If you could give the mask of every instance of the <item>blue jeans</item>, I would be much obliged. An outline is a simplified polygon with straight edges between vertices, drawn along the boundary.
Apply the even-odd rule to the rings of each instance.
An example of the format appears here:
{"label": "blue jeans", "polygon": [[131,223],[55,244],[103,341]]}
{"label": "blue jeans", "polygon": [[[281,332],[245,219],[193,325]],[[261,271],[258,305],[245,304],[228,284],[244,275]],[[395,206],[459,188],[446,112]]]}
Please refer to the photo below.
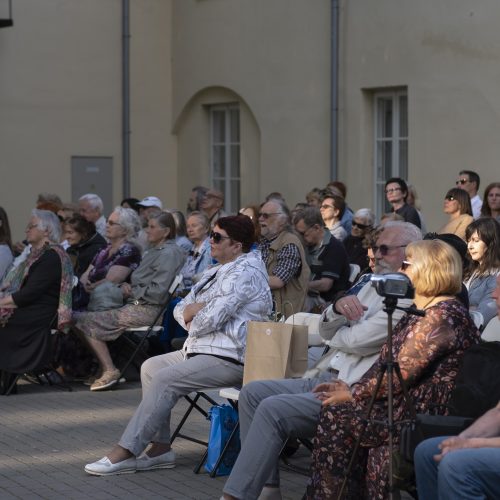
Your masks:
{"label": "blue jeans", "polygon": [[500,448],[473,448],[456,450],[448,453],[439,463],[433,459],[433,455],[440,453],[437,445],[447,437],[439,437],[426,440],[419,444],[415,452],[415,468],[417,480],[417,489],[420,500],[463,500],[496,499],[500,498]]}

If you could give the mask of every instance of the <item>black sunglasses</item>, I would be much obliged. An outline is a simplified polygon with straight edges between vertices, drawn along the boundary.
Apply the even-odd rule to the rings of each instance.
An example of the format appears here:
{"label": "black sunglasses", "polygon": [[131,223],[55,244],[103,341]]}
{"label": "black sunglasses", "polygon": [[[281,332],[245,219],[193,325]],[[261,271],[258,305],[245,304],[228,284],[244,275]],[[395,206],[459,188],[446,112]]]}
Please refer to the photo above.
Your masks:
{"label": "black sunglasses", "polygon": [[359,222],[352,221],[352,226],[355,227],[357,227],[361,229],[366,229],[372,226],[369,225],[357,223]]}
{"label": "black sunglasses", "polygon": [[280,215],[281,213],[282,212],[270,213],[260,212],[258,215],[259,218],[262,218],[266,220],[270,217],[274,215]]}
{"label": "black sunglasses", "polygon": [[460,185],[459,184],[463,185],[468,182],[469,182],[468,179],[458,179],[460,180],[456,181],[456,185]]}
{"label": "black sunglasses", "polygon": [[379,251],[382,256],[384,256],[388,255],[388,254],[391,249],[402,248],[406,247],[407,245],[392,246],[388,246],[388,245],[383,244],[379,246],[373,246],[372,248],[374,255]]}
{"label": "black sunglasses", "polygon": [[212,231],[210,234],[210,238],[214,241],[214,243],[218,244],[224,239],[231,239],[230,237],[226,236],[224,236],[220,233]]}
{"label": "black sunglasses", "polygon": [[456,200],[455,199],[454,196],[450,195],[446,195],[448,196],[445,196],[445,200],[452,201]]}
{"label": "black sunglasses", "polygon": [[408,267],[412,265],[412,263],[408,261],[404,260],[401,265],[401,269],[402,271],[406,271],[408,268]]}

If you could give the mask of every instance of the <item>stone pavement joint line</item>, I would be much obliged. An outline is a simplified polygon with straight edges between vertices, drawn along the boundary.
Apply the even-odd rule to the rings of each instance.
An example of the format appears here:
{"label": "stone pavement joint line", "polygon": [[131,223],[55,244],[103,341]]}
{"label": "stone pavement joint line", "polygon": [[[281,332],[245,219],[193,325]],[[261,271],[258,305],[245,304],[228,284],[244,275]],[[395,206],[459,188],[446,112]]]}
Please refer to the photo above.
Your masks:
{"label": "stone pavement joint line", "polygon": [[[81,385],[73,385],[73,393],[21,382],[18,394],[6,397],[0,396],[0,500],[25,500],[40,499],[55,500],[160,499],[189,499],[198,500],[219,499],[226,477],[210,478],[207,473],[193,474],[193,470],[203,454],[203,447],[179,437],[174,443],[178,465],[173,469],[105,477],[91,477],[82,470],[85,464],[100,459],[115,444],[141,398],[140,384],[136,382],[122,384],[118,390],[93,393]],[[301,500],[307,481],[307,477],[283,470],[281,474],[283,498],[289,500]],[[208,435],[209,423],[197,412],[193,412],[184,427],[186,433],[205,440]],[[184,413],[186,405],[183,399],[173,411],[172,422],[173,428]],[[300,466],[307,467],[309,463],[308,453],[301,448],[295,461]]]}

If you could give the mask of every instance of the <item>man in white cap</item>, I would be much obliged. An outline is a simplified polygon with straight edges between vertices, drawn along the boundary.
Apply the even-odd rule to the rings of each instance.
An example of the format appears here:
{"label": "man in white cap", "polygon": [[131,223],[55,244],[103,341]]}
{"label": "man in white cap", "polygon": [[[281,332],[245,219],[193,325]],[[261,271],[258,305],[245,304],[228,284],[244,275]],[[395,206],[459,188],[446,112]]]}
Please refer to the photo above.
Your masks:
{"label": "man in white cap", "polygon": [[144,250],[147,246],[147,236],[145,230],[148,224],[148,220],[150,216],[160,213],[162,211],[163,207],[162,201],[157,197],[153,196],[147,196],[136,204],[139,208],[139,215],[141,220],[142,228],[138,235],[138,242]]}

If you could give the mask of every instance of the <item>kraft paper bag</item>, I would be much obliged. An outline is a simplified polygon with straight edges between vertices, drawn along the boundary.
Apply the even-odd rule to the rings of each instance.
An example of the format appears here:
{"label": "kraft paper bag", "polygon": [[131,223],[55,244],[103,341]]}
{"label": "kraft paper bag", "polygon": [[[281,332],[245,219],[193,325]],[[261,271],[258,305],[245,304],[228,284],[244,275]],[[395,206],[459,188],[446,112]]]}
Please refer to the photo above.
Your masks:
{"label": "kraft paper bag", "polygon": [[289,324],[278,322],[258,322],[250,321],[248,324],[244,376],[243,384],[258,380],[275,379],[301,377],[307,368],[308,331],[307,326]]}

